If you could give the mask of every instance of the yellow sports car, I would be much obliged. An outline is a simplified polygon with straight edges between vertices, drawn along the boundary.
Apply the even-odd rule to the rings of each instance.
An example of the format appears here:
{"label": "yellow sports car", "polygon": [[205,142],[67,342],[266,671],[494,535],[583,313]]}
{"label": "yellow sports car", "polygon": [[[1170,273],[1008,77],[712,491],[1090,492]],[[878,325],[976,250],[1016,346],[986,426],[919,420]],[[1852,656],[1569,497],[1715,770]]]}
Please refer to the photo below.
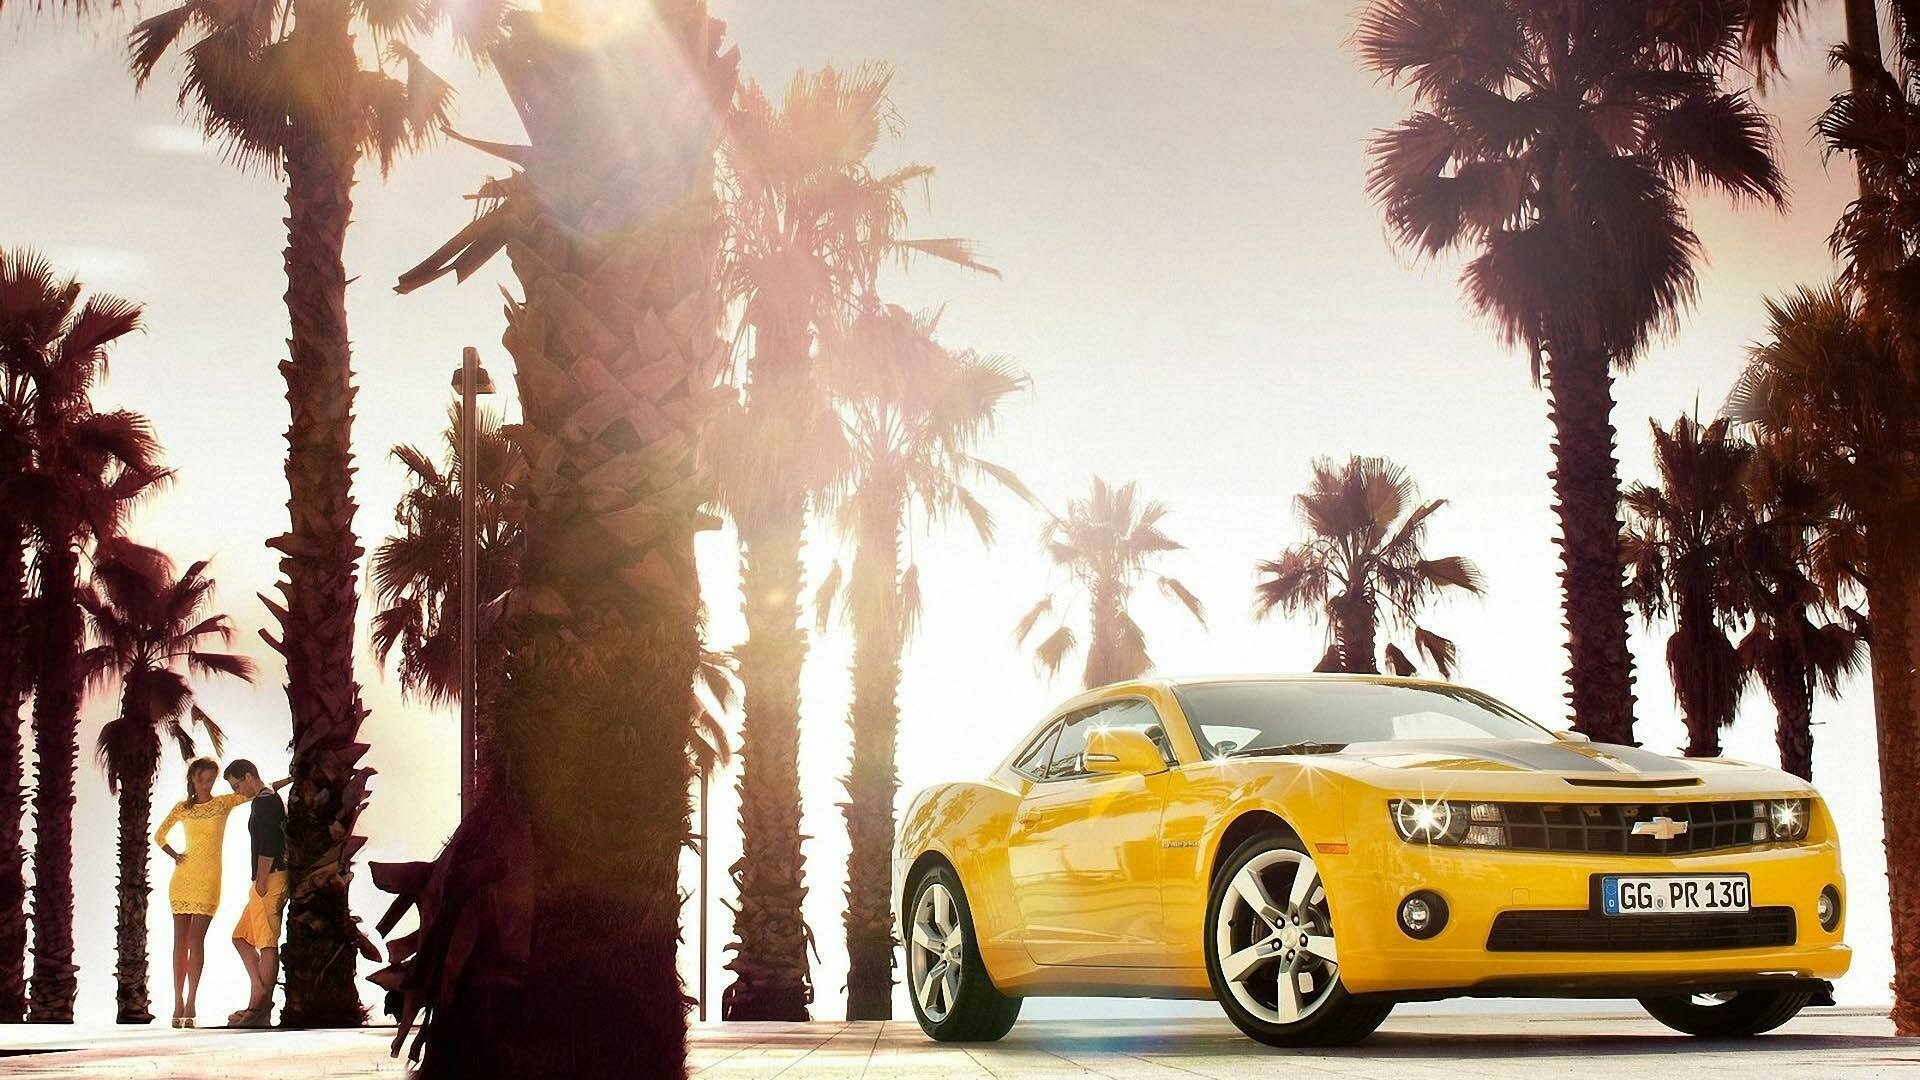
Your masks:
{"label": "yellow sports car", "polygon": [[1842,939],[1845,889],[1833,819],[1809,785],[1779,770],[1717,759],[1678,759],[1547,730],[1490,697],[1452,684],[1378,677],[1280,676],[1127,682],[1086,692],[1055,710],[985,781],[939,785],[920,794],[905,813],[894,865],[911,1000],[920,1025],[935,1040],[993,1040],[1010,1030],[1024,996],[1077,995],[1215,999],[1248,1036],[1275,1045],[1338,1045],[1367,1037],[1398,1002],[1472,996],[1635,997],[1662,1023],[1689,1034],[1738,1037],[1777,1028],[1810,1003],[1831,1003],[1831,984],[1850,964]]}

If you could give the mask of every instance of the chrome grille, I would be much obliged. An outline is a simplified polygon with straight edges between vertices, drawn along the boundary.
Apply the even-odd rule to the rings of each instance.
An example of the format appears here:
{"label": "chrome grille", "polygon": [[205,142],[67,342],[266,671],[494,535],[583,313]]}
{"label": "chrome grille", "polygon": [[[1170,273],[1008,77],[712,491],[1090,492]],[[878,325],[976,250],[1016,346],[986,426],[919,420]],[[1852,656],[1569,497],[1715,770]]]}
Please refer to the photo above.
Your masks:
{"label": "chrome grille", "polygon": [[[1674,855],[1753,846],[1771,840],[1767,803],[1758,800],[1628,804],[1612,803],[1499,803],[1501,822],[1485,822],[1505,828],[1506,849],[1555,852],[1642,855]],[[1665,841],[1649,835],[1633,835],[1634,823],[1652,820],[1659,816],[1687,824],[1686,831]]]}

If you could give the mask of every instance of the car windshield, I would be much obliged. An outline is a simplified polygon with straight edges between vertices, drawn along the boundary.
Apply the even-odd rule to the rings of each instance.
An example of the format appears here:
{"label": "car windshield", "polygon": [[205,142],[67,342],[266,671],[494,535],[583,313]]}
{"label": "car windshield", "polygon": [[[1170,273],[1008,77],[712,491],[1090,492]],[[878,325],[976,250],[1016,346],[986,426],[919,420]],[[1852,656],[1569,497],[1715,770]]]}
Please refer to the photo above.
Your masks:
{"label": "car windshield", "polygon": [[1175,690],[1205,755],[1329,752],[1355,742],[1437,739],[1514,739],[1552,742],[1552,734],[1516,711],[1484,695],[1459,687],[1340,681],[1250,681],[1189,684]]}

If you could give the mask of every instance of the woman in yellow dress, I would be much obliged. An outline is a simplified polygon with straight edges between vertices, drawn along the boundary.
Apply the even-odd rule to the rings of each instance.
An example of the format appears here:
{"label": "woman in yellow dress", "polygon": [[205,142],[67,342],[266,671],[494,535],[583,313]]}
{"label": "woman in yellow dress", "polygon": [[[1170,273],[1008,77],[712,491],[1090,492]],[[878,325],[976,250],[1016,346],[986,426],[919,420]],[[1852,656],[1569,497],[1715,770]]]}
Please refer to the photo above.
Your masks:
{"label": "woman in yellow dress", "polygon": [[[213,787],[219,775],[219,766],[212,758],[196,758],[187,767],[187,798],[173,807],[157,829],[154,841],[176,863],[169,889],[174,928],[173,966],[175,1001],[173,1027],[195,1027],[197,992],[204,965],[204,939],[220,898],[224,830],[230,813],[250,800],[238,794],[213,795]],[[176,852],[167,839],[176,824],[185,825],[186,850]],[[283,779],[272,785],[277,789],[290,782]]]}

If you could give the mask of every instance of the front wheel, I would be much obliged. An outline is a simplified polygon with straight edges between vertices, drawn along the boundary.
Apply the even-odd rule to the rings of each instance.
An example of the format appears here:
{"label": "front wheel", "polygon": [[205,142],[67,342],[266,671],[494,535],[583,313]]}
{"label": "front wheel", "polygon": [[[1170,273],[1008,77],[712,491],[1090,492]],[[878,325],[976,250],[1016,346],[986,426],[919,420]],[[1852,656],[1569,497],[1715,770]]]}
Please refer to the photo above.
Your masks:
{"label": "front wheel", "polygon": [[1393,1006],[1360,1000],[1346,991],[1339,978],[1339,950],[1326,893],[1316,866],[1296,840],[1279,832],[1252,836],[1229,856],[1209,893],[1205,953],[1212,989],[1230,1019],[1247,1035],[1266,1044],[1285,1047],[1347,1045],[1364,1039],[1384,1021]]}
{"label": "front wheel", "polygon": [[908,987],[915,1016],[926,1035],[940,1042],[987,1042],[999,1040],[1010,1030],[1020,1012],[1021,1000],[1002,995],[992,983],[980,957],[966,897],[955,872],[946,866],[935,866],[916,879],[910,891],[907,910],[910,914],[906,947]]}
{"label": "front wheel", "polygon": [[1755,1036],[1779,1027],[1795,1017],[1811,1000],[1812,994],[1800,991],[1768,990],[1746,990],[1712,993],[1641,998],[1640,1003],[1652,1017],[1668,1027],[1686,1034],[1710,1038],[1738,1038]]}

